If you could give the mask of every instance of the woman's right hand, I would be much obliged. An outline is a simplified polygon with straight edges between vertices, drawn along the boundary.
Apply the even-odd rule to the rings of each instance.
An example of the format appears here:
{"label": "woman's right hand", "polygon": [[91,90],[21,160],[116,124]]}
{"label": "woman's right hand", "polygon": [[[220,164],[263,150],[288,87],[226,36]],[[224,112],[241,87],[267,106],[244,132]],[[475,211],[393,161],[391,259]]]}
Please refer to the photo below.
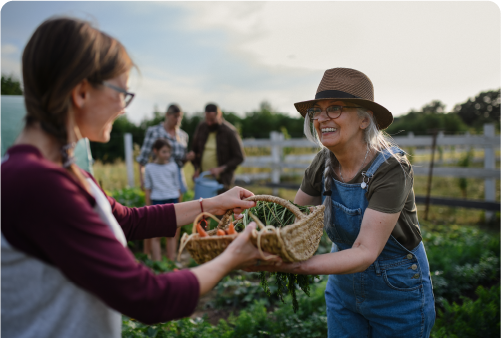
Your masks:
{"label": "woman's right hand", "polygon": [[[231,271],[235,269],[240,269],[257,265],[258,261],[271,265],[274,264],[279,265],[283,262],[280,257],[274,257],[268,260],[263,260],[257,248],[252,244],[251,239],[252,230],[256,229],[256,224],[253,222],[248,225],[244,231],[240,233],[221,255],[206,263],[191,269],[191,272],[197,277],[200,288],[200,296],[208,292],[225,276]],[[265,257],[272,256],[264,253]]]}
{"label": "woman's right hand", "polygon": [[256,222],[251,222],[236,238],[227,248],[223,253],[223,255],[228,255],[233,258],[232,269],[242,269],[251,266],[255,266],[259,263],[261,265],[279,265],[282,263],[282,259],[278,256],[272,255],[267,253],[263,253],[267,259],[263,258],[256,247],[251,242],[252,231],[256,228]]}

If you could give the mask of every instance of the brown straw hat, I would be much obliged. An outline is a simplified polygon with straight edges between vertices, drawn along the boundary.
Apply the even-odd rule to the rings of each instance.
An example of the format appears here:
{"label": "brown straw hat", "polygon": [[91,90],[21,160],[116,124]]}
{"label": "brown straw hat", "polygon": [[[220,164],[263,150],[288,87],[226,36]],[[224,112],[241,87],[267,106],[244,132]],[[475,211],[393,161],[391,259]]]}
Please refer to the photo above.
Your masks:
{"label": "brown straw hat", "polygon": [[348,68],[335,68],[326,70],[318,87],[314,100],[299,102],[294,104],[297,110],[304,118],[308,109],[314,105],[317,101],[327,99],[336,99],[347,102],[351,102],[361,106],[373,112],[380,130],[386,129],[393,121],[393,115],[385,108],[374,101],[374,91],[372,83],[366,75],[359,71]]}

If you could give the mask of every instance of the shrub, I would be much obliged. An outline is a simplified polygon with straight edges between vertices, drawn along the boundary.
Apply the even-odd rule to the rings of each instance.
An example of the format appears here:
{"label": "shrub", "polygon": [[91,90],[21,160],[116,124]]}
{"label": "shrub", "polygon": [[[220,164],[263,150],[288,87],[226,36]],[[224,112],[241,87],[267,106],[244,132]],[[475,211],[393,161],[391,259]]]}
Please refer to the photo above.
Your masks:
{"label": "shrub", "polygon": [[499,236],[494,236],[477,228],[462,226],[440,226],[431,231],[423,231],[423,239],[429,260],[435,297],[438,304],[442,306],[446,299],[450,302],[454,300],[458,300],[460,295],[469,290],[474,290],[479,285],[499,280],[499,260],[500,254],[499,250],[500,242]]}
{"label": "shrub", "polygon": [[500,337],[500,307],[499,303],[500,295],[500,288],[499,284],[488,289],[480,286],[476,289],[476,294],[480,297],[475,301],[462,296],[463,304],[459,306],[456,302],[450,304],[444,300],[444,310],[438,310],[438,316],[432,333],[432,337],[437,338],[473,338],[480,337],[484,338],[495,337]]}

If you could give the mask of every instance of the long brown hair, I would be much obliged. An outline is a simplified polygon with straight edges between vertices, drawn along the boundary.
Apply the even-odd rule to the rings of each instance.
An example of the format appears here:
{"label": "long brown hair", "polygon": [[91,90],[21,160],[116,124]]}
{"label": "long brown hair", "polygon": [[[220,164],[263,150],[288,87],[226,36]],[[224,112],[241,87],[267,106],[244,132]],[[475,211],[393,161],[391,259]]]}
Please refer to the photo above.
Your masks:
{"label": "long brown hair", "polygon": [[[55,17],[47,20],[38,27],[30,39],[23,52],[22,62],[25,102],[27,113],[25,120],[27,128],[38,122],[43,130],[55,138],[62,148],[63,164],[67,158],[65,147],[68,143],[67,122],[72,109],[71,92],[81,81],[87,79],[91,85],[96,87],[101,86],[103,81],[118,76],[131,69],[134,65],[122,44],[115,39],[93,27],[89,22],[77,19],[64,17]],[[84,179],[74,164],[68,167],[79,179]]]}

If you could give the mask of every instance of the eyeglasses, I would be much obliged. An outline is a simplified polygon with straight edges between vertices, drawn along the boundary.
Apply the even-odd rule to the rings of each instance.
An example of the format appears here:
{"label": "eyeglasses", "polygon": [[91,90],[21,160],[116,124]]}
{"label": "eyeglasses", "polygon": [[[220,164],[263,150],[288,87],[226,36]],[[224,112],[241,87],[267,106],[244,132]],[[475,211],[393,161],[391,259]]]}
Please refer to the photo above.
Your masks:
{"label": "eyeglasses", "polygon": [[123,94],[123,98],[124,108],[126,108],[131,102],[135,95],[136,94],[128,92],[124,89],[109,83],[105,81],[103,81],[103,85],[112,89],[122,94]]}
{"label": "eyeglasses", "polygon": [[[325,109],[326,114],[329,119],[335,119],[339,117],[345,108],[360,108],[362,107],[333,105],[334,106],[330,106]],[[322,113],[323,112],[321,108],[317,107],[312,107],[307,110],[308,115],[311,120],[315,120],[319,119]]]}

